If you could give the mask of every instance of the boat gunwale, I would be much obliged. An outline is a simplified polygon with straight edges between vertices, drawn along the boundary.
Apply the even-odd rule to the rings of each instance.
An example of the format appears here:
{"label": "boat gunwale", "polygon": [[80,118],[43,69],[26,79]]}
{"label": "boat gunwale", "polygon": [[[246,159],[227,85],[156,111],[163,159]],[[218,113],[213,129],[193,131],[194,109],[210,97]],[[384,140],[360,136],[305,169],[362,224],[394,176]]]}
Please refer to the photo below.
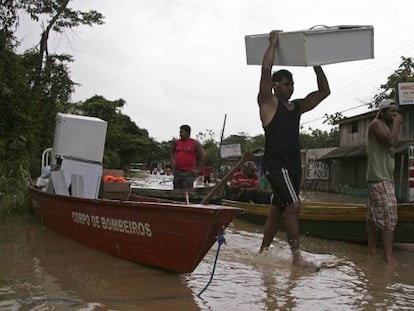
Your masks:
{"label": "boat gunwale", "polygon": [[220,205],[216,204],[207,204],[193,203],[187,204],[182,202],[174,201],[169,202],[147,201],[134,201],[111,199],[105,199],[101,198],[93,199],[62,195],[47,192],[39,190],[32,186],[30,186],[30,191],[32,191],[38,195],[43,195],[46,199],[50,200],[54,199],[62,201],[70,200],[71,201],[83,202],[89,204],[96,204],[110,206],[118,205],[116,206],[137,207],[146,207],[166,209],[170,209],[170,208],[182,210],[195,210],[216,212],[219,210],[240,210],[240,208],[236,207]]}

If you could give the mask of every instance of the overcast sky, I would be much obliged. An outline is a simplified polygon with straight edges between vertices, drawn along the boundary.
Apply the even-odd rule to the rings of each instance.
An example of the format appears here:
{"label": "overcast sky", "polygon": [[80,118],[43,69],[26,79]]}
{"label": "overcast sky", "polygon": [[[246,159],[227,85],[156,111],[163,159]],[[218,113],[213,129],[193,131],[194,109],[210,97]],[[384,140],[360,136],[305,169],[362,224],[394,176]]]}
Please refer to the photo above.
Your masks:
{"label": "overcast sky", "polygon": [[[401,64],[401,56],[414,57],[414,0],[391,1],[379,0],[315,1],[237,0],[123,0],[113,1],[93,0],[87,1],[73,0],[69,6],[85,10],[93,9],[105,15],[105,24],[100,26],[81,27],[50,38],[49,51],[63,52],[73,55],[75,60],[71,67],[71,78],[80,84],[73,96],[74,101],[84,100],[98,94],[109,100],[124,99],[126,103],[123,113],[128,115],[141,128],[147,129],[150,136],[159,141],[168,140],[178,136],[178,129],[181,124],[189,124],[192,128],[192,136],[211,129],[219,140],[225,114],[227,118],[224,137],[243,132],[251,136],[264,133],[258,115],[256,99],[260,75],[260,66],[247,66],[244,35],[268,33],[272,28],[287,31],[304,30],[316,25],[372,25],[374,29],[374,59],[363,60],[327,65],[323,67],[331,86],[331,95],[313,110],[301,116],[303,127],[330,129],[322,124],[324,114],[344,111],[370,101],[388,77]],[[289,69],[294,74],[295,90],[292,99],[299,98],[316,89],[316,80],[311,67],[273,67]],[[23,19],[18,35],[23,41],[22,47],[30,46],[39,39],[39,30],[29,26],[27,19]],[[347,117],[369,111],[364,107],[343,112]]]}

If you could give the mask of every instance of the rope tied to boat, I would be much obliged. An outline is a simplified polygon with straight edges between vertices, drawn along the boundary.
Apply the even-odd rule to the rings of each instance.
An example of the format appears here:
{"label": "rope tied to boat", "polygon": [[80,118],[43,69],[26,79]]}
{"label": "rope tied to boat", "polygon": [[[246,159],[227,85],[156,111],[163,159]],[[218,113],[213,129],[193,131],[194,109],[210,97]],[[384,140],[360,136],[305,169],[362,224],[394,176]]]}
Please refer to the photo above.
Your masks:
{"label": "rope tied to boat", "polygon": [[209,280],[205,287],[197,294],[197,297],[201,298],[200,297],[202,294],[208,287],[211,283],[214,276],[215,271],[217,263],[218,257],[220,250],[222,244],[225,244],[224,231],[225,227],[221,227],[218,233],[217,238],[218,246],[216,254],[212,272]]}

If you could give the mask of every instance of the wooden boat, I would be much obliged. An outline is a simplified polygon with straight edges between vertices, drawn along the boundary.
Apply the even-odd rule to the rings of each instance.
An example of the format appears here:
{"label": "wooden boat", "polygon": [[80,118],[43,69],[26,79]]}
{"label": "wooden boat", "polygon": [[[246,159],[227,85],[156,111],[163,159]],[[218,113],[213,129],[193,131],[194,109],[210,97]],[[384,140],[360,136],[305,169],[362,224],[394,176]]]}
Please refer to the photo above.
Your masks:
{"label": "wooden boat", "polygon": [[[36,182],[37,187],[43,187],[44,192],[31,185],[29,191],[34,210],[40,215],[43,224],[72,239],[91,247],[121,258],[148,265],[180,272],[192,272],[204,257],[224,230],[240,211],[239,208],[210,204],[230,177],[242,164],[250,153],[246,153],[234,168],[214,187],[168,192],[178,194],[183,203],[164,200],[161,190],[150,195],[146,193],[147,197],[135,195],[137,188],[131,188],[131,183],[119,179],[120,170],[108,170],[102,168],[107,122],[94,117],[64,114],[57,113],[53,148],[47,148],[42,155],[42,173]],[[200,204],[189,203],[196,199],[190,195],[199,195]],[[177,199],[169,195],[167,199]],[[119,182],[108,182],[114,179]]]}
{"label": "wooden boat", "polygon": [[34,210],[40,215],[42,223],[54,230],[70,238],[88,246],[118,257],[139,263],[180,272],[192,272],[214,244],[219,233],[226,228],[239,212],[239,208],[211,205],[174,203],[170,202],[151,202],[141,197],[130,195],[127,201],[110,199],[92,199],[56,194],[40,190],[30,187],[30,194]]}
{"label": "wooden boat", "polygon": [[[158,198],[184,202],[199,203],[209,194],[213,187],[205,187],[195,188],[187,190],[179,189],[157,189],[143,188],[131,187],[131,193],[142,196]],[[222,197],[220,193],[216,193],[210,200],[210,202],[216,204],[220,204]]]}
{"label": "wooden boat", "polygon": [[[367,209],[366,204],[350,203],[315,202],[303,201],[299,219],[300,230],[302,234],[324,239],[338,240],[350,242],[366,242],[366,221]],[[395,232],[394,242],[409,243],[414,243],[414,205],[407,203],[398,205],[398,223]],[[260,224],[264,224],[270,212],[271,205],[266,204],[248,203],[222,199],[222,205],[241,208],[243,211],[239,214],[239,218]],[[283,227],[282,221],[280,226]]]}

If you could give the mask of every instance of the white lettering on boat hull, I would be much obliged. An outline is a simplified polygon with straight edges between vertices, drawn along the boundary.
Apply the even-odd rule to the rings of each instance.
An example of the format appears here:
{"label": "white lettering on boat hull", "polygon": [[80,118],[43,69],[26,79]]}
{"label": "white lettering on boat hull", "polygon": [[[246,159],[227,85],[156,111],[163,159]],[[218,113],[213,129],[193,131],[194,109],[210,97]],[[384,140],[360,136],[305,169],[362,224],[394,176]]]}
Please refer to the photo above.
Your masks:
{"label": "white lettering on boat hull", "polygon": [[122,219],[107,217],[85,214],[87,213],[72,212],[72,221],[75,223],[86,226],[91,226],[95,228],[128,234],[143,236],[151,237],[152,235],[151,227],[149,223],[137,221]]}

